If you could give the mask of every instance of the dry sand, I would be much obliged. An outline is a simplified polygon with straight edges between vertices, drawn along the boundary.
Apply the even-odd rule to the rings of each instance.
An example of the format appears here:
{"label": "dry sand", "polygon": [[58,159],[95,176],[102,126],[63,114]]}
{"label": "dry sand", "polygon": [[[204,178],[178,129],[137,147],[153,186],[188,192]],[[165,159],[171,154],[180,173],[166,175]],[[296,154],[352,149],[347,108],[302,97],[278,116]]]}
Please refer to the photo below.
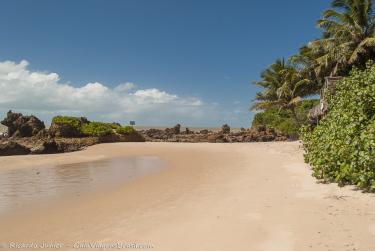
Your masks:
{"label": "dry sand", "polygon": [[302,151],[298,142],[286,143],[214,144],[138,143],[103,144],[91,147],[84,151],[58,155],[39,156],[5,157],[0,158],[0,168],[26,168],[37,165],[52,163],[72,163],[130,155],[156,155],[165,160],[168,166],[160,171],[141,178],[114,190],[85,196],[78,199],[65,200],[22,212],[0,217],[0,243],[17,242],[51,242],[64,243],[63,250],[74,250],[73,245],[82,242],[113,243],[139,243],[153,245],[153,250],[170,251],[210,251],[305,250],[342,250],[375,251],[375,194],[365,194],[350,187],[340,188],[333,184],[317,184],[312,177],[308,166],[303,163]]}

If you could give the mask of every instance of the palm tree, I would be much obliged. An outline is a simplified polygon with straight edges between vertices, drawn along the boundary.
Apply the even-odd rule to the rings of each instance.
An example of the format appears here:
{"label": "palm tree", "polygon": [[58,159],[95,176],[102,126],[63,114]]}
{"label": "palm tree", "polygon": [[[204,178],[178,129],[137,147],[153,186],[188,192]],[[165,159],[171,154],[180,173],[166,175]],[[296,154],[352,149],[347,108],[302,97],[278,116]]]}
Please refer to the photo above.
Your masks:
{"label": "palm tree", "polygon": [[287,66],[284,59],[278,59],[278,60],[261,73],[261,81],[254,82],[253,84],[257,85],[265,89],[261,92],[258,92],[255,97],[255,101],[256,101],[253,105],[251,109],[254,110],[265,110],[275,106],[275,102],[277,102],[278,98],[277,91],[280,86],[282,86],[283,81],[283,77],[280,73],[287,68]]}
{"label": "palm tree", "polygon": [[300,49],[298,54],[292,56],[289,60],[306,78],[310,79],[313,84],[311,90],[311,94],[317,94],[323,86],[326,76],[331,74],[327,70],[322,68],[317,62],[316,59],[324,55],[322,51],[314,50],[308,46],[304,46],[300,48]]}
{"label": "palm tree", "polygon": [[371,58],[375,58],[375,16],[373,10],[373,0],[333,0],[331,5],[332,9],[326,10],[323,14],[322,19],[317,21],[317,26],[324,29],[323,38],[310,42],[308,46],[316,56],[316,70],[318,73],[323,70],[329,70],[331,76],[334,76],[347,73],[353,65],[361,67],[364,66],[366,61]]}
{"label": "palm tree", "polygon": [[289,60],[286,63],[284,59],[279,59],[261,74],[262,81],[254,82],[254,84],[266,89],[264,91],[257,93],[251,110],[266,110],[272,108],[286,109],[290,111],[297,125],[301,125],[296,113],[296,106],[305,96],[310,95],[313,82],[303,74],[305,73],[297,69]]}

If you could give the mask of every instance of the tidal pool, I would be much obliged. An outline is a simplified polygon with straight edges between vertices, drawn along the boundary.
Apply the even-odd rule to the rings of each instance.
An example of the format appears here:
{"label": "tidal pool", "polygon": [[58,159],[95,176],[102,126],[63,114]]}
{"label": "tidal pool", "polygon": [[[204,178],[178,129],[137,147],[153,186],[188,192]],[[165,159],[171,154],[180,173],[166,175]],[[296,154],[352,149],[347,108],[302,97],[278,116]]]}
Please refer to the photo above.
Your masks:
{"label": "tidal pool", "polygon": [[158,170],[163,166],[162,160],[155,156],[138,156],[136,157],[117,158],[105,160],[73,164],[41,166],[30,168],[23,168],[7,170],[0,170],[0,213],[34,204],[43,203],[47,200],[56,199],[63,197],[80,196],[90,192],[99,191],[111,188],[117,185],[124,184],[135,179]]}

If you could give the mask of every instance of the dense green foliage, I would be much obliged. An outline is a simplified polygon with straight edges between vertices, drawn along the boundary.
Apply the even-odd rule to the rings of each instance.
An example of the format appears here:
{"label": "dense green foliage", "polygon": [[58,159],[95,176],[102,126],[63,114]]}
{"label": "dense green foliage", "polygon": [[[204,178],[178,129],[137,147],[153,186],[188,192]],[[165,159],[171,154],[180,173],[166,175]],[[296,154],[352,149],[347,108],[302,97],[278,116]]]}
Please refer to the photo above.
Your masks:
{"label": "dense green foliage", "polygon": [[[305,158],[314,167],[314,176],[327,181],[337,181],[340,185],[349,184],[355,184],[361,187],[368,188],[374,185],[374,100],[374,65],[366,67],[366,62],[375,59],[375,21],[374,0],[331,0],[331,8],[323,12],[321,19],[317,21],[318,28],[322,29],[322,36],[302,47],[297,55],[291,56],[287,62],[278,60],[264,71],[261,76],[261,80],[255,83],[264,89],[256,95],[252,108],[263,111],[256,115],[253,124],[266,124],[285,133],[295,133],[296,128],[306,123],[298,112],[299,102],[303,97],[319,93],[327,77],[347,76],[354,69],[350,76],[339,82],[337,96],[333,97],[328,94],[324,98],[328,103],[328,116],[322,120],[316,128],[304,127],[303,132],[303,139],[307,153]],[[294,120],[292,124],[291,116]]]}
{"label": "dense green foliage", "polygon": [[97,136],[99,137],[108,135],[113,133],[113,129],[111,127],[108,123],[98,122],[91,122],[88,124],[86,124],[82,126],[82,131],[85,135],[90,136]]}
{"label": "dense green foliage", "polygon": [[337,90],[335,95],[328,95],[328,102],[330,110],[327,116],[320,122],[316,128],[303,128],[302,136],[306,152],[305,159],[312,165],[314,176],[325,181],[337,182],[341,185],[350,184],[355,184],[362,188],[366,188],[375,187],[375,64],[369,63],[366,70],[352,70],[350,76],[342,79],[337,86]]}
{"label": "dense green foliage", "polygon": [[134,133],[135,131],[135,129],[131,126],[123,126],[125,127],[120,127],[116,129],[115,128],[116,133],[121,134],[125,135],[124,134]]}
{"label": "dense green foliage", "polygon": [[[265,126],[268,128],[272,128],[280,132],[284,135],[290,138],[298,138],[299,134],[299,127],[293,117],[291,111],[284,109],[272,108],[256,114],[252,122],[252,127],[255,128],[261,126]],[[317,100],[303,100],[297,105],[296,110],[296,115],[302,126],[308,124],[308,120],[307,115],[309,110],[320,101]]]}
{"label": "dense green foliage", "polygon": [[52,119],[52,123],[61,124],[65,124],[70,126],[78,131],[81,131],[82,123],[82,119],[77,117],[65,116],[56,116]]}
{"label": "dense green foliage", "polygon": [[107,123],[111,128],[117,130],[115,129],[121,128],[121,124],[114,122],[112,123]]}
{"label": "dense green foliage", "polygon": [[135,129],[131,126],[127,126],[123,127],[118,123],[90,122],[85,118],[76,117],[68,116],[57,116],[52,119],[52,123],[68,125],[73,128],[78,132],[83,135],[88,136],[94,136],[99,137],[104,136],[115,133],[115,132],[123,135],[135,132]]}

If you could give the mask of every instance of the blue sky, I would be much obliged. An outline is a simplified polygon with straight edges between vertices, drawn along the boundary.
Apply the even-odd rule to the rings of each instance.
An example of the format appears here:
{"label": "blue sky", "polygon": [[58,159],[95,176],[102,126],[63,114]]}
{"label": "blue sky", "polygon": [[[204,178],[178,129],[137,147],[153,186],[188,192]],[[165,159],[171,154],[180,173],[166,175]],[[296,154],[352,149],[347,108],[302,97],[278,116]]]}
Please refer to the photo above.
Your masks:
{"label": "blue sky", "polygon": [[[38,115],[47,120],[55,113],[85,115],[95,119],[127,121],[133,119],[142,124],[170,125],[178,122],[194,126],[215,126],[225,123],[238,127],[249,126],[252,115],[248,110],[251,101],[258,89],[250,84],[258,79],[261,71],[279,57],[287,57],[297,52],[298,48],[312,39],[319,37],[320,31],[314,27],[323,10],[329,8],[329,0],[304,1],[298,0],[241,1],[237,0],[215,1],[190,1],[102,0],[58,1],[42,0],[34,1],[2,0],[0,20],[0,61],[12,61],[3,67],[8,71],[16,71],[19,77],[29,73],[26,82],[33,78],[33,72],[40,74],[39,85],[44,85],[45,77],[57,72],[59,77],[48,82],[52,88],[27,96],[9,94],[0,101],[0,113],[11,108]],[[115,100],[103,87],[114,91],[121,83],[135,83],[127,85],[128,93],[121,96],[116,96],[116,100],[129,99],[126,107],[132,107],[131,103],[139,104],[142,109],[128,110],[122,114],[120,110],[106,117],[110,113],[101,107],[88,109],[91,105],[77,109],[67,106],[50,105],[53,101],[43,102],[43,95],[48,95],[56,85],[78,88],[67,93],[60,92],[55,95],[80,96],[91,95],[93,102],[108,106],[108,101],[104,101],[98,96],[103,95]],[[0,84],[1,88],[28,88],[18,79],[17,85],[10,81]],[[82,90],[89,83],[95,83]],[[91,91],[95,94],[84,94]],[[22,64],[25,59],[28,63]]]}

